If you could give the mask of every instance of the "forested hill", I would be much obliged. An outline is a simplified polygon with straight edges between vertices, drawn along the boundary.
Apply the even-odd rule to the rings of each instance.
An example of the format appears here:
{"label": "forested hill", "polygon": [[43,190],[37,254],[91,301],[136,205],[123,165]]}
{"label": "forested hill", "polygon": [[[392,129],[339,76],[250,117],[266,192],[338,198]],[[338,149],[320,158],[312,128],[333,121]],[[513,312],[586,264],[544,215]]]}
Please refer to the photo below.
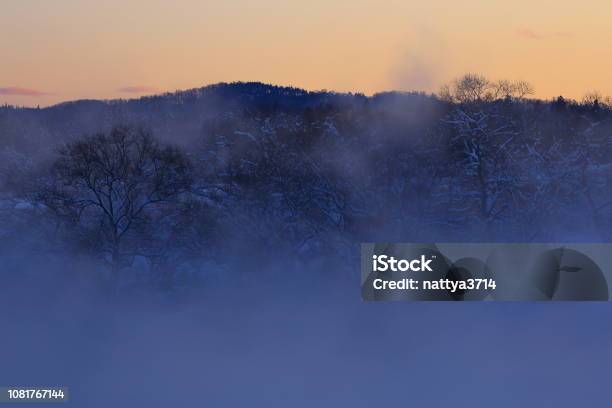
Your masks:
{"label": "forested hill", "polygon": [[[249,118],[265,118],[280,114],[293,116],[315,121],[331,114],[349,113],[356,122],[365,119],[378,122],[373,126],[384,125],[399,126],[398,132],[408,131],[416,124],[427,120],[433,125],[449,111],[449,101],[441,101],[438,97],[422,93],[386,92],[367,97],[362,94],[342,93],[323,91],[308,91],[298,88],[277,86],[254,82],[221,83],[200,88],[132,99],[98,100],[79,100],[42,108],[23,108],[6,105],[0,107],[0,142],[4,148],[11,147],[29,153],[36,153],[62,142],[107,129],[118,124],[137,124],[150,127],[160,139],[182,143],[190,143],[200,138],[211,123]],[[522,101],[537,112],[563,112],[566,119],[574,121],[577,116],[596,113],[599,120],[611,112],[605,104],[581,103],[567,101],[560,97],[553,101]]]}
{"label": "forested hill", "polygon": [[[172,275],[179,270],[200,271],[204,263],[244,251],[267,259],[271,247],[276,253],[337,255],[356,248],[356,243],[378,241],[595,241],[612,239],[612,115],[608,101],[597,96],[579,103],[558,98],[550,102],[528,99],[529,88],[524,83],[492,82],[478,76],[467,76],[444,89],[439,96],[416,93],[387,93],[371,96],[307,91],[255,83],[220,84],[193,90],[128,100],[70,102],[42,109],[0,107],[0,246],[20,245],[15,236],[35,243],[37,249],[76,251],[112,264],[115,272],[133,268],[139,256]],[[116,208],[132,212],[117,215]]]}
{"label": "forested hill", "polygon": [[311,92],[296,88],[274,86],[260,83],[239,83],[222,83],[195,89],[125,100],[121,99],[104,101],[96,100],[82,100],[63,103],[45,108],[20,108],[8,106],[0,107],[0,137],[4,146],[9,145],[31,152],[84,134],[97,132],[119,123],[143,124],[152,128],[160,138],[179,142],[192,141],[202,135],[203,127],[208,123],[230,118],[255,117],[262,118],[281,113],[288,115],[306,115],[313,118],[331,111],[359,109],[372,105],[381,106],[385,101],[402,102],[406,104],[430,105],[436,102],[430,98],[420,94],[397,93],[381,94],[368,98],[361,94],[334,93],[325,91]]}

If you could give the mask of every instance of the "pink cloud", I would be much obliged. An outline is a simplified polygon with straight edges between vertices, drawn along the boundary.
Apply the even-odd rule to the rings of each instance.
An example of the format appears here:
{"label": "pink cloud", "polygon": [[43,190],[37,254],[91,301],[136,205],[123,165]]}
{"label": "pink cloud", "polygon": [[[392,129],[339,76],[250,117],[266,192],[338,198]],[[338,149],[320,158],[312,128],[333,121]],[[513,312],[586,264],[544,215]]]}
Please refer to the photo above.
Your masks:
{"label": "pink cloud", "polygon": [[38,97],[48,95],[50,94],[48,93],[32,89],[17,87],[0,87],[0,95],[23,96]]}
{"label": "pink cloud", "polygon": [[117,91],[123,93],[141,94],[144,93],[152,93],[157,92],[157,89],[153,87],[143,86],[123,86],[125,87],[118,88]]}
{"label": "pink cloud", "polygon": [[537,33],[530,29],[521,29],[517,30],[517,35],[519,35],[519,36],[527,39],[536,40],[546,37],[542,35]]}

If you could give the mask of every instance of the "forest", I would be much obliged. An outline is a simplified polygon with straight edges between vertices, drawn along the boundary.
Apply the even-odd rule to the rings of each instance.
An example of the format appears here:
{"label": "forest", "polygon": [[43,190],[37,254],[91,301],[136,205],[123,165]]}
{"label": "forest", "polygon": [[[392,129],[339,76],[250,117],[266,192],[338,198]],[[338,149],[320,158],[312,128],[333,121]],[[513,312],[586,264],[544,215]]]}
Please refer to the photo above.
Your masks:
{"label": "forest", "polygon": [[250,270],[264,271],[282,265],[294,265],[322,272],[341,260],[356,259],[360,242],[514,242],[596,242],[610,240],[612,221],[612,101],[593,92],[579,102],[559,97],[548,101],[532,98],[533,90],[527,82],[494,81],[477,74],[468,74],[444,86],[437,94],[387,92],[373,95],[312,91],[254,83],[231,83],[129,100],[75,101],[44,108],[0,107],[0,250],[5,282],[38,279],[43,269],[48,279],[74,279],[116,294],[151,288],[167,291],[186,290],[227,278],[248,280]]}

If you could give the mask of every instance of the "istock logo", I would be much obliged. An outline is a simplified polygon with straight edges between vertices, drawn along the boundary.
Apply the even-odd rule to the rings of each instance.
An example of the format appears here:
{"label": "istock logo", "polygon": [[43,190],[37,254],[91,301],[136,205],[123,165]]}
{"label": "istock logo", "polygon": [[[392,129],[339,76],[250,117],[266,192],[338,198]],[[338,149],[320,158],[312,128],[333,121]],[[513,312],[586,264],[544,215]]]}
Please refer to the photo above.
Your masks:
{"label": "istock logo", "polygon": [[[392,271],[395,272],[400,271],[404,272],[409,270],[414,272],[421,271],[433,271],[429,265],[434,259],[426,259],[425,255],[421,255],[421,259],[414,259],[410,260],[402,259],[398,259],[384,255],[373,255],[373,259],[372,263],[373,271],[378,272]],[[431,257],[435,259],[435,256]]]}

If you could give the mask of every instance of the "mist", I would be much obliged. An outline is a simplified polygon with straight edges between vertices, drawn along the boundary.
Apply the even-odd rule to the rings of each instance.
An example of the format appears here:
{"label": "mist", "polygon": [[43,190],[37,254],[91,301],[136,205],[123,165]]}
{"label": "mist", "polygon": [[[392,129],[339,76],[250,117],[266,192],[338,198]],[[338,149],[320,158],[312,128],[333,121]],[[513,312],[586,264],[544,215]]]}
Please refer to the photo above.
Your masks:
{"label": "mist", "polygon": [[[563,407],[577,406],[585,395],[605,395],[605,371],[611,364],[609,306],[600,304],[465,304],[455,305],[410,303],[372,304],[358,301],[356,276],[314,283],[307,270],[286,270],[272,282],[218,284],[178,301],[149,295],[117,300],[100,299],[80,289],[52,288],[34,294],[31,287],[20,291],[19,300],[2,290],[5,330],[3,343],[1,381],[6,384],[59,384],[70,387],[70,406],[172,406],[268,404],[274,406],[368,406],[393,403],[483,405],[510,407],[520,404],[550,404]],[[558,383],[571,382],[571,392],[559,392]],[[592,375],[566,376],[575,370]]]}
{"label": "mist", "polygon": [[[315,93],[260,84],[229,84],[126,101],[81,101],[39,109],[0,108],[0,138],[4,157],[0,181],[0,307],[3,323],[0,384],[19,386],[66,386],[70,391],[69,407],[246,406],[336,406],[365,407],[401,404],[419,406],[537,406],[574,407],[589,399],[609,400],[604,383],[612,359],[609,303],[431,303],[370,303],[360,301],[359,242],[597,242],[609,239],[609,118],[612,111],[603,101],[530,100],[504,84],[508,94],[491,96],[496,83],[487,80],[487,88],[478,99],[460,100],[462,89],[450,89],[450,98],[414,93],[359,94]],[[135,138],[125,157],[151,135],[152,147],[143,150],[171,168],[161,179],[190,171],[181,182],[190,188],[166,192],[129,226],[90,206],[77,206],[90,199],[74,170],[78,152],[120,145],[113,132]],[[126,229],[121,241],[109,239],[108,225]],[[124,179],[148,186],[147,171]]]}

